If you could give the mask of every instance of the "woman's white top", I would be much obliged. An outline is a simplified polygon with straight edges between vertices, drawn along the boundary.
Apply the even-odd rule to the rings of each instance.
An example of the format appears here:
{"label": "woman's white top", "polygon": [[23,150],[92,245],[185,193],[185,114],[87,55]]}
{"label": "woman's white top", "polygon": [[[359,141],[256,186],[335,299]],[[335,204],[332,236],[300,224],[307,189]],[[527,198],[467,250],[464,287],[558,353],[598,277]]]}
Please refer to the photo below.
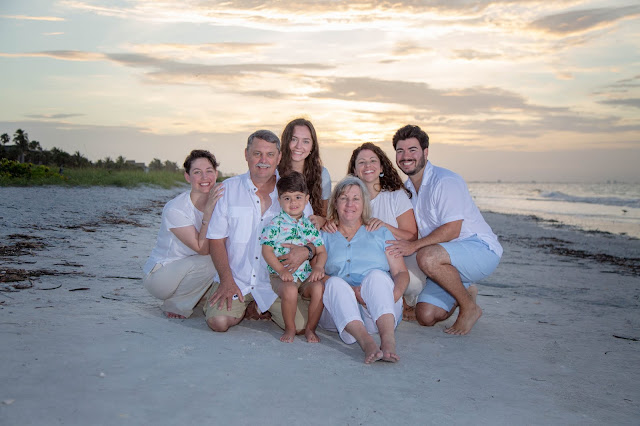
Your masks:
{"label": "woman's white top", "polygon": [[196,208],[191,199],[189,190],[179,195],[167,203],[163,209],[161,220],[161,226],[157,238],[156,245],[152,251],[150,256],[143,269],[144,274],[149,273],[157,263],[165,265],[174,261],[190,256],[199,254],[193,250],[179,240],[170,229],[190,226],[194,226],[198,233],[202,225],[203,213]]}
{"label": "woman's white top", "polygon": [[331,180],[330,175],[328,171],[324,166],[322,169],[321,177],[322,185],[322,198],[323,200],[327,200],[330,198],[331,194]]}
{"label": "woman's white top", "polygon": [[394,227],[398,227],[397,217],[414,208],[407,194],[403,189],[400,189],[395,191],[382,191],[370,202],[372,217],[379,219],[388,224]]}

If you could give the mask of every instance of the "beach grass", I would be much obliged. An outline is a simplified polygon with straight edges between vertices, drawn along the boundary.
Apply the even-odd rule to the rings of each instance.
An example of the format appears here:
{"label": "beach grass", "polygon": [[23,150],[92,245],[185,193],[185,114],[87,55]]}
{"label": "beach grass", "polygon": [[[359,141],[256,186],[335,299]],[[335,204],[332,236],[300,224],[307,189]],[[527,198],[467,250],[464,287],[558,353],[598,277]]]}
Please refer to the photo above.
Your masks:
{"label": "beach grass", "polygon": [[142,170],[119,170],[95,168],[73,168],[65,169],[62,174],[55,172],[44,166],[33,166],[33,173],[19,175],[5,173],[0,175],[0,186],[30,186],[51,185],[74,186],[112,186],[130,188],[142,185],[154,185],[164,188],[174,187],[185,182],[183,173],[179,171],[152,171],[146,172]]}
{"label": "beach grass", "polygon": [[185,183],[184,174],[179,171],[167,171],[163,170],[146,172],[142,170],[114,170],[86,168],[84,169],[68,169],[64,171],[64,175],[68,180],[68,185],[91,186],[113,186],[130,188],[140,185],[156,185],[165,188],[170,188]]}

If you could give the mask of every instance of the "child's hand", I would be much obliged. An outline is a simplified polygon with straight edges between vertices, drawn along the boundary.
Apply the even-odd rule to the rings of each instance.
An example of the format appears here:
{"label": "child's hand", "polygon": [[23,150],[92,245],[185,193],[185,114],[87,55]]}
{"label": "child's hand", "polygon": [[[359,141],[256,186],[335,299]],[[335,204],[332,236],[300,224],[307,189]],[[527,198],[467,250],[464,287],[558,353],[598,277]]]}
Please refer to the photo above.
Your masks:
{"label": "child's hand", "polygon": [[309,278],[309,281],[312,282],[320,281],[325,275],[324,267],[314,267]]}
{"label": "child's hand", "polygon": [[283,282],[292,282],[294,281],[292,273],[288,271],[284,271],[284,272],[280,274],[280,277]]}

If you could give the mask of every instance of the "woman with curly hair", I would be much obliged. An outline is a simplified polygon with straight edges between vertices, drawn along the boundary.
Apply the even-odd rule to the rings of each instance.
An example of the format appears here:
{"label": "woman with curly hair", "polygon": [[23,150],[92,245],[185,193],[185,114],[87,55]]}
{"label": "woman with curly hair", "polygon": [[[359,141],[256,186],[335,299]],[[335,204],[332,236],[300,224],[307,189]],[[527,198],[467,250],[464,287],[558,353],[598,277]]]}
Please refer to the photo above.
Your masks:
{"label": "woman with curly hair", "polygon": [[412,241],[417,239],[417,227],[412,205],[410,200],[411,194],[405,187],[399,175],[390,160],[381,148],[372,143],[366,142],[354,150],[348,165],[347,173],[358,177],[366,184],[371,199],[372,219],[369,223],[369,229],[374,230],[382,226],[386,226],[398,240]]}
{"label": "woman with curly hair", "polygon": [[281,138],[281,160],[278,166],[278,171],[281,177],[292,171],[296,171],[304,175],[309,190],[310,202],[314,214],[308,218],[319,228],[324,225],[327,212],[328,201],[331,195],[331,181],[329,173],[323,166],[320,157],[318,140],[314,126],[309,120],[302,118],[297,118],[288,123],[284,128]]}
{"label": "woman with curly hair", "polygon": [[[372,218],[368,223],[367,230],[372,231],[384,226],[390,230],[396,240],[416,241],[418,235],[417,226],[412,204],[410,200],[411,194],[406,188],[391,161],[381,148],[372,143],[364,143],[353,151],[348,167],[347,173],[358,177],[365,183],[370,195],[371,214]],[[404,318],[408,320],[416,319],[413,309],[417,301],[417,297],[424,287],[426,282],[426,277],[417,264],[415,254],[404,259],[410,274],[410,283],[404,295],[405,303]]]}

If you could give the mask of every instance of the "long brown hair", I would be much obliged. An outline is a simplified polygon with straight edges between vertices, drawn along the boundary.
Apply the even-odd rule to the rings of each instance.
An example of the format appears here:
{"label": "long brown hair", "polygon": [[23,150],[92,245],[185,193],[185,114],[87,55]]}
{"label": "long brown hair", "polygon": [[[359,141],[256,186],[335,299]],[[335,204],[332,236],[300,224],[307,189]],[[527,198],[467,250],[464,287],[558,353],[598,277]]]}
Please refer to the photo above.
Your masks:
{"label": "long brown hair", "polygon": [[323,214],[322,203],[322,164],[319,153],[319,146],[315,129],[309,120],[302,118],[297,118],[288,123],[284,129],[281,138],[281,151],[282,155],[281,160],[277,168],[281,177],[292,171],[290,144],[292,140],[295,126],[306,126],[311,133],[312,145],[311,151],[304,161],[303,172],[307,185],[309,189],[310,201],[314,214],[319,215]]}
{"label": "long brown hair", "polygon": [[347,174],[355,175],[355,165],[358,154],[363,150],[371,150],[378,158],[381,164],[382,175],[379,179],[381,188],[380,191],[395,191],[402,188],[407,194],[410,199],[412,196],[411,192],[405,187],[397,171],[388,157],[383,150],[373,143],[366,142],[354,150],[348,164]]}

